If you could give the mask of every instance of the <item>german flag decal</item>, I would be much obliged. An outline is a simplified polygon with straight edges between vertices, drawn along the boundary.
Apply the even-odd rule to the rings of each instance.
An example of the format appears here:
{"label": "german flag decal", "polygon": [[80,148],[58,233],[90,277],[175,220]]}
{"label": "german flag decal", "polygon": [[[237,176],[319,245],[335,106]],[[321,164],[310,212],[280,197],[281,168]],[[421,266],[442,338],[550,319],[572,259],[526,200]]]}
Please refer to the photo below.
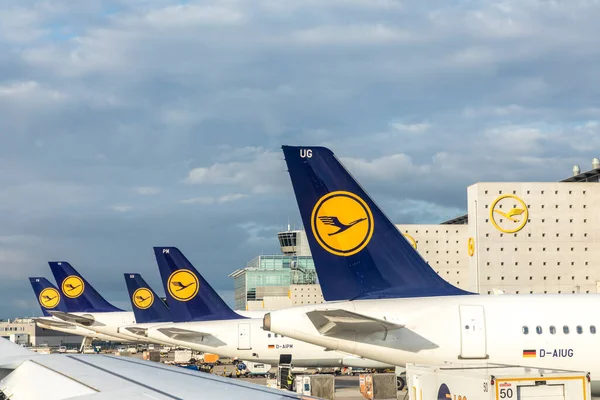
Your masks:
{"label": "german flag decal", "polygon": [[273,345],[268,345],[268,349],[273,349],[276,347]]}
{"label": "german flag decal", "polygon": [[523,357],[526,358],[535,358],[536,356],[536,350],[523,350]]}

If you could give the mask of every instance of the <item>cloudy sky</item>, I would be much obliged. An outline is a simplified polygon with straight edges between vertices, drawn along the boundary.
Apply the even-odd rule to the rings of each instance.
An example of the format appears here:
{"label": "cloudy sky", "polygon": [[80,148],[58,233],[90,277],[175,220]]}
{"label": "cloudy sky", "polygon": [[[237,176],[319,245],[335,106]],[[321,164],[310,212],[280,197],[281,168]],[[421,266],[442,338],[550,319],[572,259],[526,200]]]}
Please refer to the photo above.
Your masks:
{"label": "cloudy sky", "polygon": [[279,146],[283,144],[327,145],[332,148],[397,223],[437,223],[465,212],[465,187],[477,181],[558,180],[569,176],[573,163],[590,170],[592,157],[600,155],[600,37],[598,27],[600,4],[590,1],[519,1],[253,0],[178,1],[160,0],[66,1],[3,0],[0,9],[0,318],[41,313],[26,279],[30,275],[50,275],[47,260],[69,260],[113,303],[129,308],[122,272],[139,272],[162,293],[151,246],[177,245],[232,304],[233,281],[226,276],[256,255],[277,252],[276,231],[300,221]]}

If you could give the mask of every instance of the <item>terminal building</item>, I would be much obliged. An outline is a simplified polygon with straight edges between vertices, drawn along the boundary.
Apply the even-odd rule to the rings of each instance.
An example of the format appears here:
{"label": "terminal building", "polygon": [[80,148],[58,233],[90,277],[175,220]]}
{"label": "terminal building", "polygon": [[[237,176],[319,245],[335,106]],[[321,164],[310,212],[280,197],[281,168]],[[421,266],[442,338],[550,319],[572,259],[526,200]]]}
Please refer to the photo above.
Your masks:
{"label": "terminal building", "polygon": [[301,230],[289,230],[280,232],[278,236],[280,247],[283,254],[275,255],[261,255],[248,262],[245,268],[234,271],[229,276],[234,278],[235,310],[273,310],[290,307],[296,305],[322,303],[324,300],[319,286],[317,282],[317,276],[305,233]]}
{"label": "terminal building", "polygon": [[[396,225],[406,238],[435,271],[452,284],[463,289],[483,294],[507,293],[516,294],[551,293],[600,293],[600,174],[600,161],[594,158],[591,170],[582,173],[578,166],[573,167],[572,176],[558,182],[482,182],[467,187],[467,213],[439,224],[402,224]],[[249,262],[246,268],[234,271],[236,310],[277,309],[299,304],[321,303],[323,299],[315,272],[305,231],[289,231],[277,234],[283,255],[271,256],[260,256]]]}
{"label": "terminal building", "polygon": [[577,165],[573,169],[573,176],[558,182],[509,182],[477,183],[467,188],[467,213],[438,225],[397,225],[427,262],[445,279],[458,287],[483,294],[492,294],[500,291],[513,294],[534,293],[600,293],[600,214],[600,188],[598,184],[600,173],[600,161],[593,159],[592,170],[582,173]]}
{"label": "terminal building", "polygon": [[0,320],[0,336],[10,340],[11,336],[18,337],[18,342],[28,346],[40,346],[57,347],[62,345],[76,347],[80,347],[83,337],[42,328],[35,323],[33,319],[23,318],[18,319],[8,320],[4,321]]}

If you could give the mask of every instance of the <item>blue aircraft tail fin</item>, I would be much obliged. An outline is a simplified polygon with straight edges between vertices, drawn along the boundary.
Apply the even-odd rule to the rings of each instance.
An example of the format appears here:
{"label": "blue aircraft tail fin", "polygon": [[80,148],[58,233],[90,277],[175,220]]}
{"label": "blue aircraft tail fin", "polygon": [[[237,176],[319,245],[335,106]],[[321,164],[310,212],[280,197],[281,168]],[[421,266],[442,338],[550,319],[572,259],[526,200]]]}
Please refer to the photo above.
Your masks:
{"label": "blue aircraft tail fin", "polygon": [[174,322],[237,319],[242,319],[243,317],[235,313],[221,298],[181,252],[175,247],[154,247],[155,256],[158,264],[164,288],[171,313]]}
{"label": "blue aircraft tail fin", "polygon": [[51,261],[49,264],[61,293],[63,299],[69,312],[107,312],[124,311],[107,302],[68,262],[62,261]]}
{"label": "blue aircraft tail fin", "polygon": [[140,274],[134,273],[124,273],[125,279],[136,322],[137,323],[170,322],[172,321],[170,310],[162,300],[143,279]]}
{"label": "blue aircraft tail fin", "polygon": [[43,277],[30,277],[29,280],[38,301],[42,310],[43,315],[47,317],[52,315],[48,311],[58,311],[67,312],[67,309],[60,293],[56,286],[47,279]]}
{"label": "blue aircraft tail fin", "polygon": [[302,219],[306,232],[324,297],[327,301],[369,298],[423,297],[471,294],[453,286],[438,275],[422,258],[397,228],[380,209],[329,149],[322,147],[306,147],[282,146],[285,158]]}

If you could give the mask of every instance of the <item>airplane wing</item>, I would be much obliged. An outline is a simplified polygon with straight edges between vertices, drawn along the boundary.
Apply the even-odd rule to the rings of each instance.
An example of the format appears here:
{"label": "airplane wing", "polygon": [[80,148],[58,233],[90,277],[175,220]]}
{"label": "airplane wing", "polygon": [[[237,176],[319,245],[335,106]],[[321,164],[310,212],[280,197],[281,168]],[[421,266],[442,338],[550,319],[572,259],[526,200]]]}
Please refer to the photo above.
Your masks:
{"label": "airplane wing", "polygon": [[143,399],[228,399],[263,399],[270,400],[312,398],[249,383],[154,362],[125,357],[101,355],[40,355],[0,338],[0,398],[9,398],[15,400],[38,398],[57,400],[76,397],[78,399],[122,399],[126,400]]}
{"label": "airplane wing", "polygon": [[394,323],[384,320],[371,317],[345,310],[339,309],[333,309],[331,310],[317,310],[306,313],[308,317],[321,335],[334,337],[350,332],[355,332],[364,334],[377,333],[381,332],[387,335],[388,331],[396,329],[404,328],[404,325]]}
{"label": "airplane wing", "polygon": [[167,327],[163,328],[158,328],[157,330],[169,338],[180,341],[193,342],[210,346],[218,347],[227,344],[210,333],[200,332],[201,331],[190,330],[173,327]]}
{"label": "airplane wing", "polygon": [[50,314],[66,322],[75,323],[85,326],[90,326],[96,321],[92,318],[73,314],[67,312],[55,311],[51,311]]}

